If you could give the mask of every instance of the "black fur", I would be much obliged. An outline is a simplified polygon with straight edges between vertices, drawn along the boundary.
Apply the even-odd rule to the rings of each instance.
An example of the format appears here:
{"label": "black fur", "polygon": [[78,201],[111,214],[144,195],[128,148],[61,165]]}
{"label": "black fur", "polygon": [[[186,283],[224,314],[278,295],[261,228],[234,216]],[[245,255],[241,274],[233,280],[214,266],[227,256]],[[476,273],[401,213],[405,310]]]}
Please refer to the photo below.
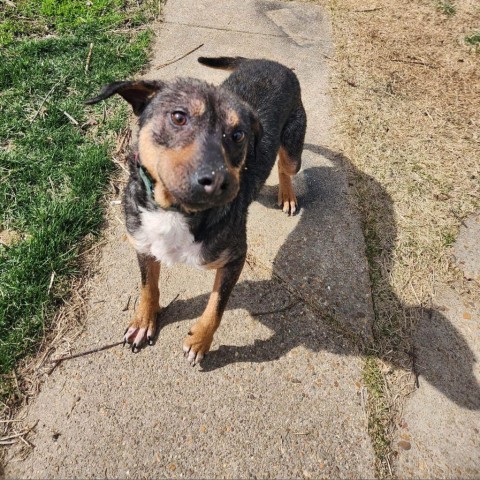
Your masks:
{"label": "black fur", "polygon": [[[156,116],[160,112],[169,111],[178,99],[201,95],[207,106],[206,121],[189,129],[177,130],[171,127],[161,129],[157,143],[171,149],[180,148],[192,142],[192,135],[199,135],[198,129],[203,128],[212,145],[201,153],[206,156],[198,161],[208,166],[210,151],[217,141],[222,146],[222,122],[220,105],[229,105],[238,113],[242,127],[247,133],[246,160],[240,175],[240,187],[235,197],[221,204],[212,204],[192,212],[181,203],[177,207],[185,216],[195,241],[203,243],[203,257],[207,263],[214,262],[228,249],[231,274],[225,277],[231,279],[225,283],[225,295],[221,295],[222,310],[241,270],[247,249],[246,234],[247,211],[251,202],[255,199],[270,173],[280,147],[284,148],[295,162],[298,170],[300,166],[306,126],[306,117],[302,102],[299,82],[291,69],[272,61],[225,57],[211,58],[199,57],[199,62],[210,67],[234,70],[219,88],[194,79],[180,79],[170,83],[151,81],[129,82],[117,82],[104,88],[100,94],[86,103],[95,103],[117,93],[131,103],[135,113],[139,116],[140,130],[152,119],[165,122],[165,115]],[[138,158],[133,154],[130,159],[130,176],[125,193],[125,210],[127,229],[132,235],[140,226],[140,207],[149,210],[160,208],[148,194],[145,186],[138,173]],[[230,148],[224,143],[222,148],[227,149],[230,163],[235,164],[235,155],[240,155],[241,150],[234,146]],[[141,259],[142,281],[145,274]]]}
{"label": "black fur", "polygon": [[197,61],[203,65],[213,68],[216,68],[228,70],[233,70],[246,60],[244,57],[199,57]]}
{"label": "black fur", "polygon": [[[228,247],[232,254],[232,259],[244,257],[246,250],[246,219],[248,207],[256,197],[270,173],[281,145],[297,163],[297,171],[300,167],[306,124],[306,117],[301,98],[300,84],[292,70],[274,61],[246,59],[241,57],[225,57],[211,58],[201,57],[197,60],[204,65],[234,71],[218,88],[201,81],[190,79],[180,79],[169,84],[157,81],[116,82],[105,87],[99,95],[86,103],[95,103],[117,93],[130,102],[139,118],[140,129],[155,114],[160,102],[165,103],[181,88],[186,95],[201,91],[210,103],[209,110],[215,113],[215,104],[227,96],[230,102],[248,105],[255,115],[247,153],[245,168],[242,172],[239,193],[231,202],[193,213],[184,213],[196,241],[203,242],[204,248],[203,254],[208,263],[213,261]],[[130,161],[130,177],[125,194],[125,212],[128,232],[133,233],[140,226],[139,207],[150,209],[158,208],[153,200],[148,197],[145,186],[138,174],[133,154]],[[169,137],[165,136],[157,140],[170,147],[181,146],[191,140],[178,135]],[[162,92],[157,100],[157,92]]]}
{"label": "black fur", "polygon": [[263,131],[257,150],[251,143],[247,156],[246,168],[243,172],[240,192],[233,202],[222,207],[198,213],[189,219],[192,232],[198,241],[203,241],[209,258],[213,259],[228,246],[234,250],[239,258],[246,253],[246,222],[248,205],[255,199],[270,173],[275,161],[279,147],[283,143],[289,153],[300,156],[302,151],[306,126],[306,116],[301,100],[300,85],[295,75],[291,70],[276,62],[265,60],[249,60],[238,57],[230,59],[226,57],[212,59],[201,57],[200,63],[221,68],[235,68],[232,74],[223,82],[222,87],[235,94],[255,110]]}

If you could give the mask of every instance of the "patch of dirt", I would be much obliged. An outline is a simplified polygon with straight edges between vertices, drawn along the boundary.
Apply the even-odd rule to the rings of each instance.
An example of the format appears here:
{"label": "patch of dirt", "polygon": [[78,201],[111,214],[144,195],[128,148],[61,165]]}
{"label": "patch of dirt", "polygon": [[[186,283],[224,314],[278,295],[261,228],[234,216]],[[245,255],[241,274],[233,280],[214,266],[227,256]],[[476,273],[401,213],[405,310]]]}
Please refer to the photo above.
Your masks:
{"label": "patch of dirt", "polygon": [[3,246],[9,247],[17,243],[22,239],[22,235],[18,232],[11,230],[6,229],[4,230],[0,230],[0,245]]}

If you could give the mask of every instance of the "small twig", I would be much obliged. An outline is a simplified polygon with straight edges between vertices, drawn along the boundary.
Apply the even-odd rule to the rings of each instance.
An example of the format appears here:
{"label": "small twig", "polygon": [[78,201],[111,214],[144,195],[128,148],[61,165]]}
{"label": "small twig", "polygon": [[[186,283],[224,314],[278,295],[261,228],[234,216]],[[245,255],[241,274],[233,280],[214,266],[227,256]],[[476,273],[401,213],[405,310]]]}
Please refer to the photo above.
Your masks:
{"label": "small twig", "polygon": [[167,305],[168,306],[164,307],[164,310],[168,308],[173,302],[177,300],[180,295],[181,294],[177,294]]}
{"label": "small twig", "polygon": [[437,69],[438,67],[427,63],[423,61],[419,60],[414,60],[394,59],[390,59],[390,61],[395,62],[409,64],[419,65],[427,67],[433,69]]}
{"label": "small twig", "polygon": [[35,370],[39,370],[40,367],[43,366],[45,360],[50,353],[54,350],[53,347],[50,347],[46,349],[46,350],[39,361],[37,363],[34,369]]}
{"label": "small twig", "polygon": [[130,294],[126,305],[122,310],[123,311],[128,311],[131,299],[131,295]]}
{"label": "small twig", "polygon": [[389,471],[391,477],[393,477],[392,469],[390,463],[388,456],[387,454],[385,457]]}
{"label": "small twig", "polygon": [[115,195],[118,195],[120,192],[120,190],[118,186],[111,180],[109,181],[110,185],[114,191]]}
{"label": "small twig", "polygon": [[123,152],[129,143],[131,139],[132,134],[132,130],[130,128],[126,128],[121,136],[120,134],[120,140],[118,143],[117,150],[116,148],[115,154],[119,154]]}
{"label": "small twig", "polygon": [[0,440],[0,445],[3,446],[12,445],[17,443],[17,441],[15,440]]}
{"label": "small twig", "polygon": [[112,161],[119,166],[126,172],[129,173],[128,169],[117,159],[114,157],[112,157]]}
{"label": "small twig", "polygon": [[38,419],[33,425],[22,432],[4,437],[0,439],[0,445],[6,445],[11,444],[16,442],[10,442],[10,441],[23,436],[27,435],[30,431],[34,429],[38,423]]}
{"label": "small twig", "polygon": [[156,67],[156,69],[160,69],[165,67],[178,61],[184,58],[202,47],[204,45],[203,43],[198,46],[179,57],[178,57]]}
{"label": "small twig", "polygon": [[43,99],[38,109],[35,114],[31,120],[31,123],[33,123],[39,114],[41,110],[41,109],[47,100],[50,95],[52,94],[55,89],[64,79],[65,78],[62,78],[54,85]]}
{"label": "small twig", "polygon": [[254,271],[254,266],[250,259],[248,257],[246,260],[247,265],[251,268],[252,271]]}
{"label": "small twig", "polygon": [[89,50],[86,61],[85,70],[85,74],[89,73],[88,72],[90,62],[92,54],[93,46],[95,44],[91,43],[90,42]]}
{"label": "small twig", "polygon": [[366,392],[368,394],[367,388],[363,387],[360,390],[360,397],[362,409],[364,416],[365,422],[368,423],[367,403],[365,396]]}
{"label": "small twig", "polygon": [[353,10],[350,12],[359,13],[367,13],[377,11],[383,9],[383,7],[373,7],[375,8],[361,9],[357,10]]}
{"label": "small twig", "polygon": [[18,438],[26,445],[31,448],[34,448],[34,445],[30,442],[27,440],[22,436],[22,437]]}
{"label": "small twig", "polygon": [[50,292],[54,282],[55,274],[56,274],[54,270],[51,275],[51,276],[48,289],[47,291],[47,295],[49,295]]}
{"label": "small twig", "polygon": [[[67,356],[59,357],[61,358],[50,360],[54,365],[52,369],[65,360],[69,360],[85,356],[94,353],[96,353],[124,344],[124,340],[92,349],[75,354]],[[164,311],[169,308],[172,303],[179,297],[178,293],[169,303],[163,310]]]}
{"label": "small twig", "polygon": [[91,248],[90,248],[80,253],[78,256],[82,256],[87,254],[93,250],[102,246],[106,243],[104,242],[93,245]]}
{"label": "small twig", "polygon": [[62,110],[63,113],[74,125],[79,126],[79,122],[73,117],[68,113],[67,112]]}
{"label": "small twig", "polygon": [[55,363],[55,366],[64,361],[64,360],[68,360],[88,355],[94,353],[95,353],[112,348],[116,346],[121,345],[123,344],[123,340],[121,341],[106,345],[100,347],[75,354],[67,356],[61,357],[60,358],[51,360],[52,363]]}
{"label": "small twig", "polygon": [[301,301],[297,298],[290,303],[286,306],[282,308],[269,311],[257,312],[251,312],[249,313],[253,316],[258,316],[265,315],[282,312],[290,309]]}

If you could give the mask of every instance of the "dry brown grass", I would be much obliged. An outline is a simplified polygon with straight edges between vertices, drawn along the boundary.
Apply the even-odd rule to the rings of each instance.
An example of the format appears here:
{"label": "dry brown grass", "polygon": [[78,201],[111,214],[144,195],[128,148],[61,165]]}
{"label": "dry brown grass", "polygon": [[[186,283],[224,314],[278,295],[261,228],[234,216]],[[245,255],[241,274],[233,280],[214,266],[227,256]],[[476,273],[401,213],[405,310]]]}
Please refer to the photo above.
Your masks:
{"label": "dry brown grass", "polygon": [[428,305],[436,277],[447,279],[452,274],[448,260],[448,247],[462,219],[480,206],[480,151],[480,56],[462,40],[469,32],[474,31],[480,16],[480,3],[464,1],[454,16],[446,16],[437,9],[435,2],[381,2],[381,9],[367,13],[348,13],[364,8],[364,1],[341,1],[341,9],[333,7],[339,61],[337,82],[340,123],[344,136],[343,151],[356,167],[380,183],[392,200],[395,216],[396,238],[384,239],[393,256],[392,268],[387,272],[395,292],[404,303]]}
{"label": "dry brown grass", "polygon": [[[395,453],[391,440],[402,406],[402,397],[411,390],[412,378],[405,374],[411,367],[411,359],[406,352],[411,351],[412,332],[423,309],[431,306],[433,294],[438,283],[450,283],[456,288],[462,287],[464,294],[474,294],[451,263],[450,247],[463,219],[480,207],[480,52],[465,41],[465,37],[480,30],[480,3],[474,0],[450,3],[455,13],[442,2],[417,0],[402,2],[387,0],[368,2],[357,0],[326,0],[318,2],[331,10],[337,55],[331,65],[333,73],[333,95],[336,105],[338,148],[347,160],[362,216],[367,241],[376,316],[374,351],[366,363],[365,381],[370,391],[370,430],[378,459],[378,475],[389,477]],[[396,367],[389,370],[386,366],[390,363]]]}

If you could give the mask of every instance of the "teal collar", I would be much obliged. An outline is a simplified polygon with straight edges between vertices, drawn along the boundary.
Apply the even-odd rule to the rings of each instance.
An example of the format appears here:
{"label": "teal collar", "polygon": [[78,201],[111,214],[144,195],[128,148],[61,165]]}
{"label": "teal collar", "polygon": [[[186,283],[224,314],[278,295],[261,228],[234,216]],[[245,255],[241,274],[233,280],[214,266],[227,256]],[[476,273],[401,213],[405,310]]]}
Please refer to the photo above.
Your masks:
{"label": "teal collar", "polygon": [[152,178],[144,166],[139,163],[137,163],[137,171],[145,186],[148,198],[153,201],[156,205],[158,205],[155,200],[154,197],[154,182]]}

